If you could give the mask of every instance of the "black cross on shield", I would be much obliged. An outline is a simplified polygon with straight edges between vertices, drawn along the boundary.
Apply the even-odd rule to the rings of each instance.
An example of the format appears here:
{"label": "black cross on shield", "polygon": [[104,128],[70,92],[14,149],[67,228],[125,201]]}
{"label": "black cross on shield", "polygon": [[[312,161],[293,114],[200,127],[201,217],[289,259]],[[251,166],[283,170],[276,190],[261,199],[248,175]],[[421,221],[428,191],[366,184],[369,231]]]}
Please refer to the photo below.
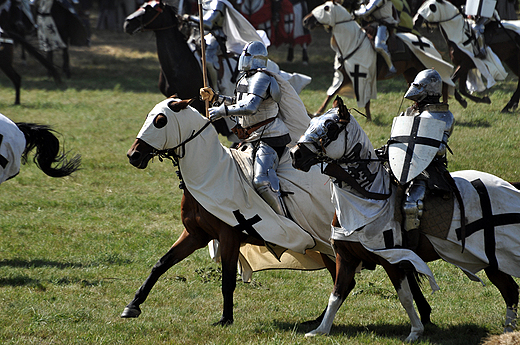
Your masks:
{"label": "black cross on shield", "polygon": [[352,79],[354,87],[355,95],[356,95],[356,99],[358,102],[360,98],[359,93],[359,78],[365,78],[367,77],[367,73],[360,73],[360,65],[356,63],[354,70],[354,71],[349,73]]}

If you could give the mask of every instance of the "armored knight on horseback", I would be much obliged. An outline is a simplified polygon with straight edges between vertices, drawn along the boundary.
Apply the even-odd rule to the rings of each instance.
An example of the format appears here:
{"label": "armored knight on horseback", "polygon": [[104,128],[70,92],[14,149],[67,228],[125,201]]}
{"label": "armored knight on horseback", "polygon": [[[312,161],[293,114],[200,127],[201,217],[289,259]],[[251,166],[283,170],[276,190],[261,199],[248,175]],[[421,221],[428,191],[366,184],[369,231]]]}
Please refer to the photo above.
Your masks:
{"label": "armored knight on horseback", "polygon": [[423,201],[428,190],[451,194],[453,190],[451,180],[447,171],[447,161],[446,157],[447,143],[454,127],[454,118],[447,105],[440,102],[442,90],[442,80],[438,72],[432,69],[428,69],[419,73],[406,93],[404,97],[415,102],[413,106],[409,107],[394,120],[388,147],[388,152],[390,167],[399,184],[406,188],[402,207],[404,219],[403,226],[408,242],[408,247],[413,250],[418,244],[420,223],[423,210]]}
{"label": "armored knight on horseback", "polygon": [[395,74],[397,71],[392,62],[391,55],[387,45],[387,41],[390,35],[391,29],[395,28],[399,22],[398,18],[394,17],[395,8],[390,0],[371,0],[366,4],[361,4],[360,8],[354,12],[355,16],[363,18],[373,17],[378,24],[377,29],[377,33],[375,37],[375,49],[381,54],[389,68],[389,74]]}
{"label": "armored knight on horseback", "polygon": [[[207,68],[213,90],[219,90],[218,83],[219,79],[218,77],[221,67],[218,56],[222,56],[225,63],[230,64],[228,53],[239,55],[246,43],[255,40],[262,40],[254,28],[239,12],[235,10],[230,2],[226,0],[206,0],[203,5],[203,23],[204,29],[210,32],[204,36],[206,44],[206,54]],[[193,15],[185,15],[185,19],[196,23],[200,23],[200,17]]]}
{"label": "armored knight on horseback", "polygon": [[490,22],[494,18],[498,18],[498,14],[495,10],[497,0],[466,0],[465,13],[472,21],[471,26],[474,36],[473,52],[475,56],[482,59],[486,58],[486,48],[484,36],[485,25]]}
{"label": "armored knight on horseback", "polygon": [[257,192],[278,214],[288,216],[282,199],[279,182],[276,172],[280,159],[291,139],[288,128],[279,116],[279,103],[282,97],[282,91],[279,84],[274,76],[266,71],[268,56],[267,48],[261,41],[252,41],[245,46],[239,60],[239,71],[244,72],[236,85],[235,96],[231,97],[217,94],[209,88],[201,88],[201,96],[203,100],[208,100],[217,106],[209,110],[210,120],[214,121],[223,117],[234,117],[237,123],[233,130],[243,142],[252,144],[254,148],[253,184]]}

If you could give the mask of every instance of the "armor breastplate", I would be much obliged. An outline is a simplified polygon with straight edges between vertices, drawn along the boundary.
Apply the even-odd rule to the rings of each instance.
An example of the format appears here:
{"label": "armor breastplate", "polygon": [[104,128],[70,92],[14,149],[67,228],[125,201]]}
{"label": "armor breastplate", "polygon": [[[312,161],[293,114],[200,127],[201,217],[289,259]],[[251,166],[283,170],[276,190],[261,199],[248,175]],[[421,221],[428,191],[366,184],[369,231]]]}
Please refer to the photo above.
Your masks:
{"label": "armor breastplate", "polygon": [[290,133],[282,120],[277,117],[279,110],[278,102],[276,100],[281,98],[280,89],[275,79],[273,83],[272,77],[264,73],[258,72],[255,74],[241,78],[237,84],[236,91],[236,99],[238,103],[248,95],[253,94],[263,99],[257,111],[254,115],[238,117],[238,122],[242,127],[247,128],[255,125],[261,122],[273,118],[277,118],[267,125],[261,128],[251,135],[248,141],[257,139],[260,135],[264,138],[281,136]]}
{"label": "armor breastplate", "polygon": [[[446,123],[446,127],[443,132],[448,136],[450,136],[452,132],[454,124],[454,119],[453,115],[449,110],[448,104],[438,103],[440,104],[429,104],[425,106],[420,110],[420,117],[427,117],[436,119],[442,121]],[[417,110],[416,113],[419,113]]]}
{"label": "armor breastplate", "polygon": [[203,16],[204,24],[211,27],[211,30],[217,30],[222,28],[224,20],[224,14],[226,5],[222,2],[218,0],[213,0],[205,4]]}

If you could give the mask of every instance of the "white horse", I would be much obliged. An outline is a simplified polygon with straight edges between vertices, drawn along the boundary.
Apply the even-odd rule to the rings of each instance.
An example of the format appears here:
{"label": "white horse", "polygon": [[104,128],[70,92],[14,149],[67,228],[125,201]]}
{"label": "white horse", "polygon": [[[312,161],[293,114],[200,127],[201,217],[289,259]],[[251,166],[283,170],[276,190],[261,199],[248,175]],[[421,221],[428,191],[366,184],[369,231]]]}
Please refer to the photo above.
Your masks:
{"label": "white horse", "polygon": [[[483,268],[489,279],[500,291],[507,305],[505,331],[511,331],[516,327],[518,296],[518,286],[511,276],[520,277],[520,191],[508,182],[487,173],[469,170],[451,173],[463,199],[466,218],[465,231],[461,229],[461,212],[456,198],[441,201],[442,204],[453,203],[453,214],[444,226],[437,224],[437,234],[426,233],[423,226],[416,254],[409,250],[401,248],[401,226],[394,217],[394,211],[401,208],[395,202],[398,193],[395,186],[387,186],[385,192],[391,196],[384,200],[390,206],[375,222],[355,231],[349,232],[340,225],[344,220],[341,214],[354,214],[353,210],[341,206],[358,204],[364,200],[349,179],[359,181],[359,174],[365,172],[368,164],[376,168],[383,164],[376,156],[366,135],[359,125],[344,106],[342,100],[337,98],[333,109],[321,116],[313,119],[309,128],[291,151],[294,166],[305,171],[318,162],[327,162],[330,166],[339,165],[339,171],[347,171],[347,178],[341,174],[331,173],[337,179],[333,186],[337,218],[333,225],[333,245],[336,252],[337,277],[323,321],[319,327],[307,335],[329,334],[335,314],[356,283],[353,279],[356,267],[367,256],[378,256],[397,290],[398,295],[412,322],[412,329],[405,341],[415,341],[424,329],[413,308],[407,282],[398,264],[408,260],[418,268],[422,261],[442,259],[457,266],[474,281],[481,281],[475,274]],[[433,213],[438,216],[437,220],[449,217],[450,213],[439,216],[439,209],[430,205],[425,210],[421,224],[425,223],[428,216]],[[358,155],[367,144],[371,156]],[[465,239],[465,247],[462,251],[462,243]],[[388,174],[385,168],[382,172]]]}
{"label": "white horse", "polygon": [[395,75],[388,75],[388,68],[386,64],[377,62],[377,54],[365,31],[360,26],[352,15],[341,5],[328,1],[312,10],[312,12],[304,18],[304,26],[311,29],[321,25],[331,32],[331,47],[336,54],[334,65],[335,72],[333,82],[327,91],[327,96],[316,113],[322,114],[331,100],[344,87],[351,83],[353,87],[353,91],[358,107],[365,107],[367,118],[370,119],[370,99],[377,99],[377,80],[388,79],[402,74],[410,85],[417,73],[427,68],[435,68],[439,73],[443,81],[443,98],[447,101],[448,93],[448,86],[454,86],[450,77],[453,66],[443,60],[431,41],[426,38],[409,33],[396,33],[397,40],[402,42],[402,54],[393,54],[392,58],[397,71]]}

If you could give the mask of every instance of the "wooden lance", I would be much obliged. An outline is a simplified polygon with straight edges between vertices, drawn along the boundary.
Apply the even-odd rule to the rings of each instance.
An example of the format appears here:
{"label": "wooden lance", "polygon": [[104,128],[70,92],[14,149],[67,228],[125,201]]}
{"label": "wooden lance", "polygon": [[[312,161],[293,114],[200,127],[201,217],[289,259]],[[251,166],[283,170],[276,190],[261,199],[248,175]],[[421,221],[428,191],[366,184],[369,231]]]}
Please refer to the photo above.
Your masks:
{"label": "wooden lance", "polygon": [[[199,28],[201,40],[201,59],[202,63],[203,81],[203,85],[205,89],[208,85],[207,73],[206,64],[206,60],[205,49],[206,51],[204,36],[203,12],[202,7],[202,0],[198,0],[199,23]],[[207,99],[205,102],[205,114],[208,119],[209,117],[209,102]]]}

